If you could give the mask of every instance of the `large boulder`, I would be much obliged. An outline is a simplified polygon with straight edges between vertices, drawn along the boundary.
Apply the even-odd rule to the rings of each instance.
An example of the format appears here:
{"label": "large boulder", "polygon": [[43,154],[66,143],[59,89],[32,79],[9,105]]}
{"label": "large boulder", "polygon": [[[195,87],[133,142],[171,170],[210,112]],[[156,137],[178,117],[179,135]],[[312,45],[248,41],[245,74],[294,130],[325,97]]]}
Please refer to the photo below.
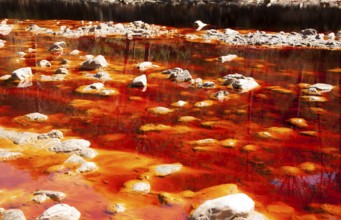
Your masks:
{"label": "large boulder", "polygon": [[108,64],[106,60],[103,55],[99,55],[95,57],[90,57],[85,61],[82,64],[80,68],[82,70],[95,70],[101,68],[107,67]]}
{"label": "large boulder", "polygon": [[81,215],[79,211],[77,209],[66,204],[56,204],[45,211],[42,215],[37,218],[37,220],[77,220],[79,219]]}
{"label": "large boulder", "polygon": [[255,204],[253,200],[244,193],[235,193],[237,194],[232,194],[207,201],[202,204],[195,210],[193,212],[190,217],[191,220],[207,220],[211,219],[218,220],[233,219],[237,218],[243,220],[241,219],[246,219],[254,212],[254,208]]}

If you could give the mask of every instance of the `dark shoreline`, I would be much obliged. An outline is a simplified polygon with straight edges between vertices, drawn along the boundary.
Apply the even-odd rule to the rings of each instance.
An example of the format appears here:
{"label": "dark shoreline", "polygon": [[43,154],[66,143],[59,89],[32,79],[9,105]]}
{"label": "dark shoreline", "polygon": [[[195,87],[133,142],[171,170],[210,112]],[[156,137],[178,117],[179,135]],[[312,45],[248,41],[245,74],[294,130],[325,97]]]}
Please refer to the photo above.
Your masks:
{"label": "dark shoreline", "polygon": [[60,19],[83,20],[92,20],[124,22],[139,20],[149,23],[179,27],[190,27],[195,20],[201,20],[206,23],[211,24],[213,28],[254,29],[278,31],[296,31],[307,28],[314,28],[321,32],[337,31],[341,29],[341,7],[333,5],[334,6],[310,4],[306,5],[292,4],[243,4],[226,1],[223,3],[219,1],[215,3],[210,2],[203,4],[191,4],[149,3],[140,3],[130,4],[86,1],[40,0],[24,0],[20,1],[4,0],[0,0],[0,18],[31,19]]}

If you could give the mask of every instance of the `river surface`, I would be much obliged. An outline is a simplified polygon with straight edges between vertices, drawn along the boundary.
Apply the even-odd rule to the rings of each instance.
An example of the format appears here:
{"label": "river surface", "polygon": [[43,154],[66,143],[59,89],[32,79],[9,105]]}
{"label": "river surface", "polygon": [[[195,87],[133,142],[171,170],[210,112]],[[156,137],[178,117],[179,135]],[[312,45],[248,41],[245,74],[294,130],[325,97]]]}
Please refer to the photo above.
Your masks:
{"label": "river surface", "polygon": [[[63,131],[64,136],[81,138],[91,141],[91,148],[98,150],[99,155],[92,160],[100,168],[95,173],[80,175],[66,175],[62,172],[47,172],[48,168],[62,163],[69,155],[54,155],[27,151],[22,158],[0,162],[0,206],[4,208],[21,208],[29,219],[34,219],[55,202],[51,201],[38,205],[31,202],[30,197],[35,190],[43,188],[65,192],[67,196],[63,202],[76,207],[82,214],[82,219],[186,219],[190,210],[177,205],[161,205],[158,199],[158,193],[165,192],[177,195],[186,190],[197,191],[221,184],[232,183],[256,201],[256,210],[273,219],[298,219],[307,215],[311,219],[340,219],[341,193],[341,157],[340,153],[341,99],[340,95],[341,73],[341,51],[295,48],[238,47],[218,43],[190,42],[178,37],[166,38],[130,38],[114,36],[100,37],[88,36],[75,39],[43,34],[34,34],[23,30],[33,22],[41,26],[55,25],[56,21],[37,21],[18,22],[18,27],[8,35],[0,37],[7,42],[0,50],[0,77],[22,67],[32,67],[34,76],[31,86],[22,88],[4,81],[0,83],[0,124],[3,128],[41,133],[56,129]],[[98,71],[80,71],[79,67],[86,54],[103,55],[110,65],[105,69],[112,79],[104,82],[106,87],[116,89],[117,95],[107,97],[75,93],[77,87],[97,82],[84,76]],[[120,192],[124,183],[137,178],[148,170],[149,165],[180,162],[184,167],[181,171],[165,177],[153,177],[150,181],[152,193],[145,195],[138,195]],[[218,79],[233,72],[254,78],[261,87],[245,93],[238,93],[220,85]],[[215,82],[217,88],[195,88],[186,83],[171,82],[161,71],[176,67],[189,70],[193,77]],[[334,86],[331,92],[322,94],[325,102],[308,102],[302,98],[302,89],[305,84],[326,83]],[[142,73],[135,65],[148,60],[160,66],[144,71],[148,79],[148,86],[144,89],[129,87],[131,80]],[[62,58],[70,60],[69,75],[64,81],[46,82],[39,80],[41,75],[52,75],[60,65]],[[38,112],[50,116],[46,122],[18,123],[17,117],[33,112]],[[126,203],[127,211],[112,216],[105,211],[107,205],[113,202]],[[47,51],[52,43],[61,40],[66,42],[67,48],[62,55],[54,55]],[[140,127],[147,124],[162,124],[172,127],[168,130],[143,132]],[[220,89],[229,90],[230,94],[223,102],[210,98]],[[173,111],[164,115],[153,114],[148,109],[158,106],[167,107]],[[215,58],[228,54],[237,54],[238,58],[230,62],[220,63]],[[299,127],[287,122],[291,118],[301,118],[307,120],[307,126]],[[195,107],[195,103],[203,100],[214,100],[213,105],[203,108]],[[53,66],[47,68],[38,67],[37,63],[43,59],[49,60]],[[218,142],[204,145],[194,142],[203,139],[213,139]],[[178,121],[181,116],[194,116],[195,120],[187,122]],[[171,104],[180,100],[188,102],[182,109]],[[70,27],[80,25],[77,21],[61,21]],[[229,138],[234,142],[227,147],[218,143]],[[0,139],[0,148],[8,148],[8,140]],[[306,161],[314,168],[309,171],[302,168]],[[83,105],[72,105],[76,100],[90,101]],[[76,48],[81,53],[75,57],[68,54]],[[17,56],[18,51],[26,51],[25,59]],[[267,131],[275,135],[271,138],[262,136]],[[327,203],[332,209],[320,208]],[[33,48],[34,52],[28,53],[28,48]],[[274,210],[274,204],[282,208]],[[282,133],[279,128],[288,128]]]}

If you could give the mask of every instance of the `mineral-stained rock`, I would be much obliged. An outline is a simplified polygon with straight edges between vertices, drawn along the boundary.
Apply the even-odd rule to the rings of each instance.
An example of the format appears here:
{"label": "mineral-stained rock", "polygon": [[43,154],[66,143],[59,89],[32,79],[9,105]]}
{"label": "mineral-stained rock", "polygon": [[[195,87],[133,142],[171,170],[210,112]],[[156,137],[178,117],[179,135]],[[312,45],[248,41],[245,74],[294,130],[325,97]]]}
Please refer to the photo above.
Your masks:
{"label": "mineral-stained rock", "polygon": [[188,104],[188,102],[181,100],[178,101],[173,103],[172,102],[171,106],[176,107],[183,107]]}
{"label": "mineral-stained rock", "polygon": [[17,209],[8,209],[10,210],[6,210],[3,214],[1,220],[26,220],[26,217],[25,217],[23,212],[21,210]]}
{"label": "mineral-stained rock", "polygon": [[306,120],[302,118],[290,118],[289,121],[289,123],[296,126],[300,128],[303,128],[308,127],[308,124]]}
{"label": "mineral-stained rock", "polygon": [[279,214],[283,216],[289,217],[293,215],[295,213],[295,209],[288,205],[284,203],[280,202],[276,202],[276,203],[271,204],[267,206],[267,209],[270,213]]}
{"label": "mineral-stained rock", "polygon": [[94,58],[90,58],[83,62],[80,68],[82,70],[95,70],[101,68],[107,67],[108,64],[106,60],[103,55],[99,55]]}
{"label": "mineral-stained rock", "polygon": [[47,190],[39,190],[35,192],[34,191],[34,196],[39,195],[45,195],[52,200],[59,202],[65,198],[66,196],[66,194],[62,192]]}
{"label": "mineral-stained rock", "polygon": [[222,146],[228,148],[232,148],[236,147],[236,146],[238,142],[238,140],[236,139],[225,139],[227,140],[222,140],[221,142]]}
{"label": "mineral-stained rock", "polygon": [[299,168],[291,166],[282,166],[280,169],[280,170],[284,175],[289,176],[295,176],[293,177],[299,176],[303,174],[301,170]]}
{"label": "mineral-stained rock", "polygon": [[178,121],[183,122],[190,122],[199,120],[201,120],[197,118],[192,116],[183,116],[179,118]]}
{"label": "mineral-stained rock", "polygon": [[19,80],[21,81],[26,80],[32,77],[32,72],[31,67],[23,67],[25,68],[20,68],[12,72],[11,77],[12,80]]}
{"label": "mineral-stained rock", "polygon": [[135,193],[149,194],[151,188],[150,184],[146,181],[136,180],[130,180],[124,184],[124,188],[123,192],[124,191]]}
{"label": "mineral-stained rock", "polygon": [[233,194],[207,201],[202,204],[195,210],[193,212],[190,217],[191,220],[195,220],[212,219],[218,220],[242,218],[247,218],[254,210],[255,203],[252,199],[245,194],[241,193]]}
{"label": "mineral-stained rock", "polygon": [[179,163],[175,163],[173,164],[166,164],[156,165],[151,167],[150,170],[155,176],[159,176],[162,177],[170,175],[181,170],[182,166],[183,165]]}
{"label": "mineral-stained rock", "polygon": [[143,74],[139,76],[135,78],[134,78],[131,85],[134,87],[145,87],[147,84],[147,78],[145,74]]}
{"label": "mineral-stained rock", "polygon": [[219,91],[214,94],[214,98],[215,98],[220,101],[222,101],[227,98],[228,98],[229,93],[230,92],[221,90]]}
{"label": "mineral-stained rock", "polygon": [[72,50],[70,53],[70,55],[75,56],[79,54],[81,52],[78,50]]}
{"label": "mineral-stained rock", "polygon": [[84,158],[76,154],[72,154],[68,159],[64,161],[64,164],[69,165],[80,165],[84,163],[86,161],[83,159]]}
{"label": "mineral-stained rock", "polygon": [[88,77],[100,80],[102,81],[111,80],[111,78],[108,72],[104,71],[100,71],[95,74],[86,74],[86,77]]}
{"label": "mineral-stained rock", "polygon": [[316,171],[317,167],[317,165],[311,162],[303,162],[305,163],[301,163],[299,166],[299,168],[306,172],[307,173],[311,173],[315,171]]}
{"label": "mineral-stained rock", "polygon": [[77,209],[73,207],[66,204],[57,204],[44,211],[42,215],[37,218],[37,220],[76,220],[80,219],[81,214],[80,213]]}
{"label": "mineral-stained rock", "polygon": [[213,145],[218,143],[219,142],[215,139],[209,138],[205,139],[202,139],[194,141],[191,141],[190,144],[202,146],[209,145]]}
{"label": "mineral-stained rock", "polygon": [[214,101],[212,100],[205,100],[197,102],[194,104],[194,106],[199,108],[208,107],[212,106],[214,103]]}
{"label": "mineral-stained rock", "polygon": [[12,152],[5,149],[0,149],[0,161],[3,160],[14,160],[21,157],[22,155],[22,153],[18,152]]}
{"label": "mineral-stained rock", "polygon": [[139,130],[143,132],[154,131],[158,131],[169,130],[173,127],[167,125],[159,124],[144,124],[146,125],[142,125]]}
{"label": "mineral-stained rock", "polygon": [[136,67],[142,71],[144,71],[150,68],[154,67],[158,67],[157,65],[153,65],[153,63],[148,61],[143,62],[139,63],[138,63]]}
{"label": "mineral-stained rock", "polygon": [[173,112],[173,110],[165,107],[151,107],[153,108],[149,108],[148,111],[149,112],[154,114],[158,114],[162,115],[167,114]]}
{"label": "mineral-stained rock", "polygon": [[333,86],[329,84],[321,83],[318,83],[314,84],[308,87],[308,89],[315,89],[319,91],[320,92],[330,92],[333,88]]}
{"label": "mineral-stained rock", "polygon": [[304,37],[312,35],[316,35],[317,33],[318,32],[314,29],[310,28],[306,29],[305,29],[301,31],[301,33]]}
{"label": "mineral-stained rock", "polygon": [[223,77],[223,78],[225,81],[223,84],[227,86],[232,86],[232,88],[240,92],[247,92],[256,88],[260,86],[259,85],[256,81],[256,80],[251,77],[246,77],[240,74],[236,73],[237,74],[230,74]]}

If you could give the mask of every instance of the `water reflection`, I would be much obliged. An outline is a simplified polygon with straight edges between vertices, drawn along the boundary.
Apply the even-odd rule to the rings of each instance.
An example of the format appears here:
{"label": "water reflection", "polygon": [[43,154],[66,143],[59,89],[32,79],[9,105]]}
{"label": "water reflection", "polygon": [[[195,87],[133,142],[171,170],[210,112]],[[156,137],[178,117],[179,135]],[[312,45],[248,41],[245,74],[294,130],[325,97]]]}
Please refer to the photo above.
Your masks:
{"label": "water reflection", "polygon": [[[103,166],[97,174],[83,177],[91,182],[91,186],[84,184],[81,189],[75,188],[69,201],[78,202],[84,197],[75,195],[88,187],[94,190],[90,196],[103,206],[106,201],[115,197],[124,183],[145,171],[152,162],[142,160],[139,156],[146,156],[150,160],[181,163],[193,172],[153,180],[153,189],[157,191],[179,192],[186,190],[196,191],[208,187],[225,183],[237,183],[246,191],[265,199],[261,201],[267,204],[277,200],[285,201],[301,212],[306,212],[305,207],[314,202],[337,204],[340,199],[340,86],[340,74],[330,71],[341,66],[341,51],[291,49],[265,49],[187,42],[181,39],[139,39],[82,37],[78,39],[63,39],[59,37],[12,33],[4,38],[7,42],[0,56],[0,70],[3,75],[8,74],[18,67],[32,66],[35,77],[30,87],[16,88],[1,81],[0,88],[1,115],[0,122],[2,126],[16,128],[21,130],[30,129],[40,132],[47,132],[53,128],[64,129],[69,136],[79,136],[91,141],[92,147],[104,151],[94,162]],[[142,73],[135,66],[141,61],[150,61],[159,65],[164,69],[179,67],[189,70],[194,77],[217,82],[218,78],[237,72],[255,78],[262,87],[247,93],[239,94],[232,91],[228,100],[216,103],[210,107],[203,109],[192,107],[196,102],[208,99],[216,89],[201,89],[182,86],[163,77],[160,70],[147,70],[148,88],[145,92],[128,86],[132,79]],[[106,86],[117,89],[120,95],[111,97],[102,97],[74,93],[77,87],[94,83],[93,79],[84,77],[92,71],[80,71],[79,67],[85,54],[104,55],[110,64],[106,70],[113,80],[104,82]],[[35,66],[40,60],[47,59],[57,68],[63,57],[70,60],[70,77],[60,82],[43,82],[38,79],[43,74],[52,75],[55,69],[45,69]],[[303,101],[299,98],[302,92],[300,86],[304,83],[314,84],[318,82],[332,84],[334,89],[324,96],[328,101],[324,103]],[[36,178],[50,175],[38,169],[58,164],[62,159],[35,164],[34,160],[41,161],[38,156],[24,164],[13,161],[10,166],[32,176],[27,184],[32,188],[37,184]],[[41,112],[50,116],[48,124],[30,124],[25,127],[17,123],[12,119],[31,112]],[[297,166],[308,161],[323,167],[311,173],[294,176],[281,173],[282,166]],[[154,115],[145,110],[151,107],[162,106],[171,108],[171,103],[182,99],[190,103],[188,108],[176,109],[168,115]],[[69,52],[76,48],[82,52],[77,57],[66,54],[55,56],[46,52],[52,42],[65,40]],[[220,141],[227,139],[237,139],[235,147],[209,146],[192,146],[191,141],[210,138]],[[272,139],[263,139],[257,136],[257,132],[265,132],[271,127],[284,127],[292,129],[289,133]],[[141,132],[140,127],[149,123],[170,125],[173,129],[159,132]],[[243,59],[222,64],[211,60],[224,54],[236,54]],[[308,121],[308,127],[303,129],[290,125],[288,118],[301,117]],[[35,51],[23,60],[17,58],[17,51],[25,51],[34,46]],[[69,104],[76,99],[88,100],[90,104],[84,108]],[[192,116],[199,119],[188,123],[179,122],[180,116]],[[100,210],[93,210],[89,215],[89,219],[106,215]],[[316,131],[316,136],[303,136],[300,131]],[[155,204],[155,198],[147,197],[139,200],[151,204]],[[7,170],[7,162],[0,162],[2,170]],[[92,202],[88,202],[81,207],[85,212]],[[246,145],[255,145],[255,148],[245,148]],[[183,210],[175,213],[183,217]],[[5,179],[0,186],[6,187]],[[25,186],[20,179],[20,186]],[[117,160],[119,154],[123,159]],[[16,172],[9,169],[10,174]],[[34,165],[35,169],[27,165]]]}

